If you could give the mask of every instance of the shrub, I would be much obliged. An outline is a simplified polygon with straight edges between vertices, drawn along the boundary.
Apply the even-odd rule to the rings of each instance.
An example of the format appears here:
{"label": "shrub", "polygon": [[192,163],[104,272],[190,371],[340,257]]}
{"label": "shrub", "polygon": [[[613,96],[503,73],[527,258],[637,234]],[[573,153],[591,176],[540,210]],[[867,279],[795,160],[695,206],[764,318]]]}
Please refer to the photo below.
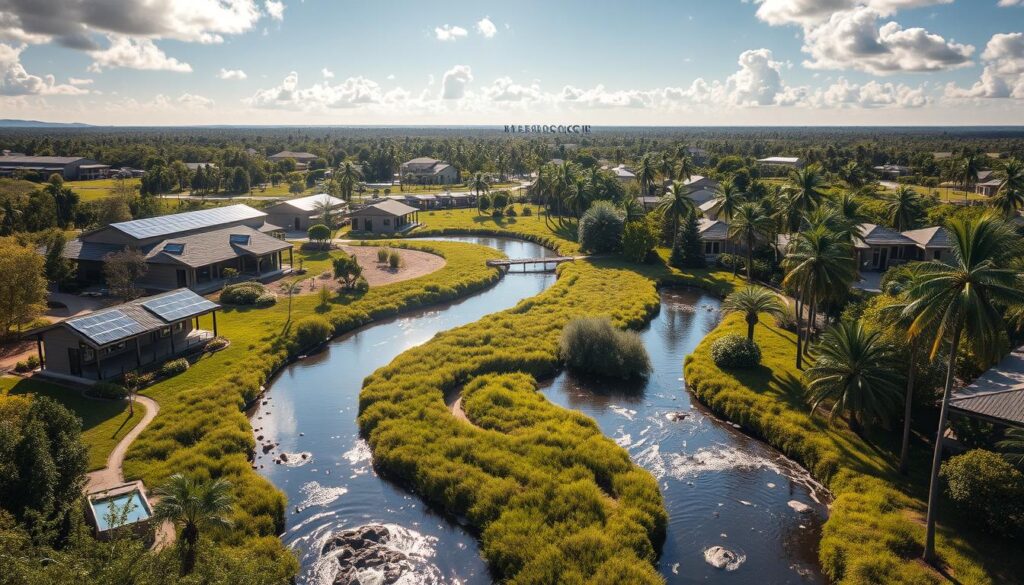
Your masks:
{"label": "shrub", "polygon": [[216,351],[228,346],[229,343],[226,337],[218,336],[209,341],[204,348],[209,351]]}
{"label": "shrub", "polygon": [[222,303],[238,305],[255,305],[260,296],[268,292],[263,284],[253,281],[249,281],[226,286],[221,293],[220,299]]}
{"label": "shrub", "polygon": [[277,299],[277,295],[272,292],[268,291],[259,295],[256,299],[254,305],[260,307],[267,307],[276,304]]}
{"label": "shrub", "polygon": [[14,371],[18,373],[25,373],[30,371],[27,361],[21,360],[23,361],[19,361],[15,364]]}
{"label": "shrub", "polygon": [[40,361],[37,355],[30,355],[26,360],[26,364],[29,370],[34,370],[40,366]]}
{"label": "shrub", "polygon": [[592,252],[601,253],[613,252],[621,249],[624,224],[624,213],[608,201],[597,201],[585,212],[580,220],[578,230],[578,239],[581,249]]}
{"label": "shrub", "polygon": [[1011,535],[1024,524],[1024,475],[996,453],[976,449],[952,458],[942,464],[940,475],[945,482],[946,493],[965,517],[1002,535]]}
{"label": "shrub", "polygon": [[365,277],[360,276],[356,281],[353,287],[353,290],[358,293],[364,293],[368,292],[370,287],[368,282]]}
{"label": "shrub", "polygon": [[128,396],[128,392],[126,388],[119,384],[108,382],[98,382],[92,386],[92,390],[95,395],[102,398],[115,399],[122,399]]}
{"label": "shrub", "polygon": [[622,240],[623,256],[634,262],[640,263],[645,261],[658,242],[658,233],[654,224],[646,218],[638,221],[627,222],[624,229]]}
{"label": "shrub", "polygon": [[531,208],[527,206],[522,209],[522,215],[527,217],[532,216],[532,208]]}
{"label": "shrub", "polygon": [[332,290],[325,285],[318,289],[319,306],[324,307],[328,306],[331,300],[332,296]]}
{"label": "shrub", "polygon": [[756,366],[760,363],[761,353],[757,344],[740,335],[731,334],[717,339],[712,345],[711,350],[712,358],[717,366],[721,368],[750,368]]}
{"label": "shrub", "polygon": [[328,320],[322,317],[316,316],[312,316],[301,319],[296,323],[294,335],[295,342],[299,349],[307,349],[323,343],[333,332],[333,328]]}
{"label": "shrub", "polygon": [[669,263],[674,267],[683,268],[702,268],[706,266],[706,260],[703,243],[700,239],[696,214],[690,213],[683,220],[674,236],[671,254]]}
{"label": "shrub", "polygon": [[596,317],[585,317],[571,320],[563,330],[559,346],[559,356],[569,368],[584,373],[601,376],[627,379],[647,376],[651,370],[650,361],[643,343],[635,332],[620,330],[614,327],[609,319]]}
{"label": "shrub", "polygon": [[310,241],[321,248],[326,248],[331,236],[331,231],[328,226],[321,224],[317,224],[310,227],[307,231],[307,236]]}
{"label": "shrub", "polygon": [[388,263],[390,268],[394,270],[398,269],[401,263],[401,257],[397,251],[392,251],[388,257]]}
{"label": "shrub", "polygon": [[383,263],[388,262],[390,254],[390,250],[386,247],[379,247],[376,254],[378,263]]}
{"label": "shrub", "polygon": [[236,268],[227,267],[222,270],[221,274],[224,279],[230,281],[238,277],[239,272]]}
{"label": "shrub", "polygon": [[190,365],[187,359],[183,358],[180,358],[163,363],[159,371],[162,376],[168,377],[180,374],[188,370]]}

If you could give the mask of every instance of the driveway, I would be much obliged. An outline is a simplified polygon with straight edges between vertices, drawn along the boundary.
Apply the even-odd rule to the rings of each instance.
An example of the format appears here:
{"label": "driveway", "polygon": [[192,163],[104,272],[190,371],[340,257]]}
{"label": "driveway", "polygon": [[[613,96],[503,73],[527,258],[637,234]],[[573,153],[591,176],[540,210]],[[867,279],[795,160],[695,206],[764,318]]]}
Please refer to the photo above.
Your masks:
{"label": "driveway", "polygon": [[879,272],[870,272],[866,271],[861,273],[860,274],[860,281],[853,284],[853,288],[863,290],[868,292],[877,293],[881,292],[880,283],[883,273]]}

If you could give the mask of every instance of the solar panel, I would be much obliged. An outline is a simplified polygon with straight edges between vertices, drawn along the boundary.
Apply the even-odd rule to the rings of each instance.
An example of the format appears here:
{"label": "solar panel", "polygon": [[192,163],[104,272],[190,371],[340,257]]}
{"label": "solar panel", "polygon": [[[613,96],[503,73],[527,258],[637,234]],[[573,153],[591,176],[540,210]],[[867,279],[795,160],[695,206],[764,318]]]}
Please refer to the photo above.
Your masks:
{"label": "solar panel", "polygon": [[146,332],[146,328],[120,310],[112,309],[82,317],[68,320],[66,323],[78,331],[98,345],[103,345]]}
{"label": "solar panel", "polygon": [[243,204],[141,219],[110,224],[111,226],[137,239],[142,239],[205,228],[265,216],[265,213]]}
{"label": "solar panel", "polygon": [[189,290],[181,290],[143,302],[142,306],[165,321],[171,322],[186,318],[218,308],[217,304],[204,298]]}

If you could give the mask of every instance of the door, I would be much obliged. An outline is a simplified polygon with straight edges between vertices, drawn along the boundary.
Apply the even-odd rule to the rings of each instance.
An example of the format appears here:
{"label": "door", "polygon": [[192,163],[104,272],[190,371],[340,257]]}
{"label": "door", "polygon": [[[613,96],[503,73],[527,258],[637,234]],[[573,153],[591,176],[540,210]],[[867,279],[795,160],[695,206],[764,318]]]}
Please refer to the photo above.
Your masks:
{"label": "door", "polygon": [[176,272],[177,278],[177,285],[179,288],[187,286],[187,280],[186,271],[182,269],[178,269]]}
{"label": "door", "polygon": [[301,225],[300,218],[295,216],[294,221],[294,230],[297,231],[301,231]]}
{"label": "door", "polygon": [[372,220],[368,218],[364,220],[364,226],[363,231],[372,232],[373,230],[372,224]]}
{"label": "door", "polygon": [[879,256],[879,262],[877,268],[884,271],[887,265],[888,253],[889,252],[888,248],[881,248]]}
{"label": "door", "polygon": [[81,377],[82,373],[81,356],[81,351],[77,348],[68,348],[69,371],[71,375]]}

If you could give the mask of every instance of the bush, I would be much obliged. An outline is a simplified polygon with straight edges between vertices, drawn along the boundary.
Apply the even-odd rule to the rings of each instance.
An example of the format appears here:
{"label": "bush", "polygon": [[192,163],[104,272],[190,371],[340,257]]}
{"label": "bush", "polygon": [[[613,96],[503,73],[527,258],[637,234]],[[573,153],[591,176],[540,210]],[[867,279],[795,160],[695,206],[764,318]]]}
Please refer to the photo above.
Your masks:
{"label": "bush", "polygon": [[522,210],[521,214],[526,217],[532,216],[532,208],[531,208],[527,206],[522,209]]}
{"label": "bush", "polygon": [[559,356],[569,368],[580,372],[599,376],[625,379],[645,377],[651,372],[651,364],[643,343],[635,332],[620,330],[614,327],[608,318],[586,317],[571,320],[563,330],[559,347]]}
{"label": "bush", "polygon": [[259,295],[255,300],[254,305],[260,307],[267,307],[276,304],[277,296],[275,293],[268,291]]}
{"label": "bush", "polygon": [[119,384],[108,382],[98,382],[92,386],[92,390],[95,395],[102,398],[115,399],[122,399],[128,396],[128,392],[126,388]]}
{"label": "bush", "polygon": [[222,303],[238,305],[255,305],[260,296],[267,293],[267,289],[263,284],[253,281],[249,281],[226,286],[221,293],[220,300]]}
{"label": "bush", "polygon": [[712,359],[719,368],[749,368],[759,365],[761,358],[760,347],[754,342],[740,335],[731,334],[716,340],[712,345],[711,349]]}
{"label": "bush", "polygon": [[365,277],[360,276],[356,281],[353,287],[353,290],[359,293],[366,293],[370,287],[368,282]]}
{"label": "bush", "polygon": [[229,281],[234,279],[238,277],[239,272],[236,268],[227,267],[222,270],[221,274],[223,278]]}
{"label": "bush", "polygon": [[333,332],[333,328],[330,322],[325,318],[317,316],[312,316],[301,319],[296,323],[294,335],[295,342],[299,349],[307,349],[323,343]]}
{"label": "bush", "polygon": [[394,270],[398,269],[401,263],[401,257],[397,251],[392,251],[389,255],[387,260],[390,268]]}
{"label": "bush", "polygon": [[945,482],[946,493],[965,517],[999,534],[1009,536],[1024,525],[1024,475],[996,453],[976,449],[952,458],[942,464],[940,475]]}
{"label": "bush", "polygon": [[378,248],[376,255],[378,263],[383,263],[388,262],[390,255],[390,250],[385,247]]}
{"label": "bush", "polygon": [[228,346],[229,342],[226,338],[222,336],[218,336],[208,342],[204,348],[208,351],[216,351]]}
{"label": "bush", "polygon": [[578,230],[578,240],[582,250],[597,253],[605,253],[617,251],[621,248],[625,220],[623,212],[607,201],[597,201],[585,212],[580,220]]}
{"label": "bush", "polygon": [[187,359],[183,358],[179,358],[164,363],[159,370],[161,376],[168,377],[180,374],[188,370],[190,365]]}
{"label": "bush", "polygon": [[623,231],[622,244],[622,255],[633,262],[642,263],[647,259],[651,251],[656,247],[658,240],[658,232],[654,224],[646,216],[643,220],[627,222]]}
{"label": "bush", "polygon": [[40,361],[37,355],[31,355],[25,360],[29,370],[34,370],[40,366]]}

